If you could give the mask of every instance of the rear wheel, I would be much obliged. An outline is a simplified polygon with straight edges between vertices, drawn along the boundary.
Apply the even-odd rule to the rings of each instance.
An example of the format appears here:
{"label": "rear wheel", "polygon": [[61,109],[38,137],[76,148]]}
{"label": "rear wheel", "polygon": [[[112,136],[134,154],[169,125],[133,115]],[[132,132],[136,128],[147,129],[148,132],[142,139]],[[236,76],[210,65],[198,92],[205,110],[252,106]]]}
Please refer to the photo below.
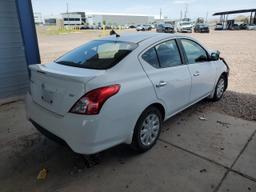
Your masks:
{"label": "rear wheel", "polygon": [[155,107],[149,107],[142,113],[137,122],[135,128],[133,136],[132,146],[138,151],[140,152],[144,152],[150,149],[154,146],[156,142],[159,137],[161,130],[163,119],[162,121],[162,116],[159,110]]}
{"label": "rear wheel", "polygon": [[215,88],[214,97],[212,99],[213,101],[217,101],[221,99],[222,98],[225,91],[226,86],[227,82],[225,81],[227,81],[225,77],[224,76],[223,74],[219,79],[217,83]]}

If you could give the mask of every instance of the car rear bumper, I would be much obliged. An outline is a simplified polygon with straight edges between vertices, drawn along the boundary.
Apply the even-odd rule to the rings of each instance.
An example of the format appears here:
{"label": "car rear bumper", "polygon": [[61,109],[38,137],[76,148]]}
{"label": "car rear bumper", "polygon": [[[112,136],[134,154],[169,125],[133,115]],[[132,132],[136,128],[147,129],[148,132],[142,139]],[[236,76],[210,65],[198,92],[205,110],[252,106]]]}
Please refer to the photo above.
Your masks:
{"label": "car rear bumper", "polygon": [[183,29],[185,28],[181,29],[181,32],[192,32],[192,29]]}
{"label": "car rear bumper", "polygon": [[167,29],[169,30],[164,30],[165,33],[174,33],[174,30],[172,29]]}
{"label": "car rear bumper", "polygon": [[72,150],[78,153],[85,154],[93,154],[123,142],[123,139],[119,138],[110,138],[106,133],[104,137],[104,130],[105,126],[111,126],[107,120],[105,123],[101,121],[99,115],[91,116],[86,116],[68,113],[64,117],[54,113],[42,107],[33,101],[32,97],[28,94],[26,98],[26,103],[27,117],[35,126],[41,132],[45,135],[52,139],[62,140],[66,142]]}
{"label": "car rear bumper", "polygon": [[208,33],[209,31],[209,29],[200,29],[199,32],[204,33]]}

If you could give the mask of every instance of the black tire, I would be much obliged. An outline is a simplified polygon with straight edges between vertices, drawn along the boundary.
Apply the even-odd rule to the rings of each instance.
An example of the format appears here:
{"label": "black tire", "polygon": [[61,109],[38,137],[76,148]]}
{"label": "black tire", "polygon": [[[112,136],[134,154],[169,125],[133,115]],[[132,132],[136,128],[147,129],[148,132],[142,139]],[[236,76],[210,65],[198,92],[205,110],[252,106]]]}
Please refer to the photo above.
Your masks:
{"label": "black tire", "polygon": [[[226,77],[223,75],[221,75],[215,87],[214,95],[212,99],[210,100],[214,101],[218,101],[222,98],[224,93],[226,89],[227,81]],[[221,94],[219,93],[218,92],[218,85],[222,82],[224,82],[224,85],[223,90]]]}
{"label": "black tire", "polygon": [[[132,148],[139,152],[143,153],[144,152],[150,149],[155,145],[157,140],[158,140],[161,130],[163,122],[163,118],[161,113],[159,109],[153,106],[148,108],[142,113],[137,122],[134,130],[132,144],[131,143]],[[157,116],[159,121],[159,129],[157,133],[157,135],[151,144],[145,145],[142,140],[141,138],[142,130],[144,130],[145,129],[143,125],[143,124],[147,117],[151,116],[149,115]],[[151,131],[151,136],[153,135]],[[145,135],[147,134],[145,133],[144,133]]]}

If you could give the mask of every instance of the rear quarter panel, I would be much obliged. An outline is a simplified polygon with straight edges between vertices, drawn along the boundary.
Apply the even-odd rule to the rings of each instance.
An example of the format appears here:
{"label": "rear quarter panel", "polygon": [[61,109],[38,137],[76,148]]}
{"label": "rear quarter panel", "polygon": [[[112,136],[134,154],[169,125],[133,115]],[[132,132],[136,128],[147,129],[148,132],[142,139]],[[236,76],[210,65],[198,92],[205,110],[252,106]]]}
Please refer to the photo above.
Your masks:
{"label": "rear quarter panel", "polygon": [[120,84],[121,86],[120,91],[115,95],[108,99],[104,104],[100,112],[100,126],[102,127],[102,131],[99,131],[97,137],[99,138],[103,138],[107,140],[115,139],[117,141],[121,140],[127,143],[131,143],[134,128],[138,119],[141,114],[147,107],[153,103],[158,102],[154,89],[151,82],[146,75],[139,62],[136,55],[137,55],[136,51],[129,55],[114,67],[106,71],[104,75],[98,78],[95,78],[88,82],[86,86],[86,92],[96,88],[109,85],[116,84]]}

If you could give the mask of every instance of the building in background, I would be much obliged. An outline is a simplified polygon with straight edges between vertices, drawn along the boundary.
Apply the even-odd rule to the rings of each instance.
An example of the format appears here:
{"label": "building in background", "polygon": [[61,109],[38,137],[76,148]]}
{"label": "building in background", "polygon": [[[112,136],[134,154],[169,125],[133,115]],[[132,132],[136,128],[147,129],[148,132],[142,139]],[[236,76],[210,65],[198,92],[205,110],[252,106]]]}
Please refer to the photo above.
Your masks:
{"label": "building in background", "polygon": [[36,25],[42,25],[44,22],[42,15],[42,13],[38,12],[34,12],[34,21]]}
{"label": "building in background", "polygon": [[48,17],[44,18],[44,24],[47,25],[56,25],[57,21],[57,18],[55,17]]}
{"label": "building in background", "polygon": [[67,13],[62,13],[61,16],[63,20],[64,24],[64,26],[71,25],[84,25],[86,22],[85,12],[71,12]]}
{"label": "building in background", "polygon": [[51,26],[56,26],[59,20],[60,21],[61,20],[62,22],[62,19],[60,15],[50,15],[48,16],[44,16],[44,25]]}
{"label": "building in background", "polygon": [[131,25],[148,24],[154,22],[154,18],[153,16],[141,15],[130,14],[112,13],[89,13],[86,15],[87,19],[87,23],[90,25],[96,25],[100,26],[104,24],[104,23],[107,25]]}

